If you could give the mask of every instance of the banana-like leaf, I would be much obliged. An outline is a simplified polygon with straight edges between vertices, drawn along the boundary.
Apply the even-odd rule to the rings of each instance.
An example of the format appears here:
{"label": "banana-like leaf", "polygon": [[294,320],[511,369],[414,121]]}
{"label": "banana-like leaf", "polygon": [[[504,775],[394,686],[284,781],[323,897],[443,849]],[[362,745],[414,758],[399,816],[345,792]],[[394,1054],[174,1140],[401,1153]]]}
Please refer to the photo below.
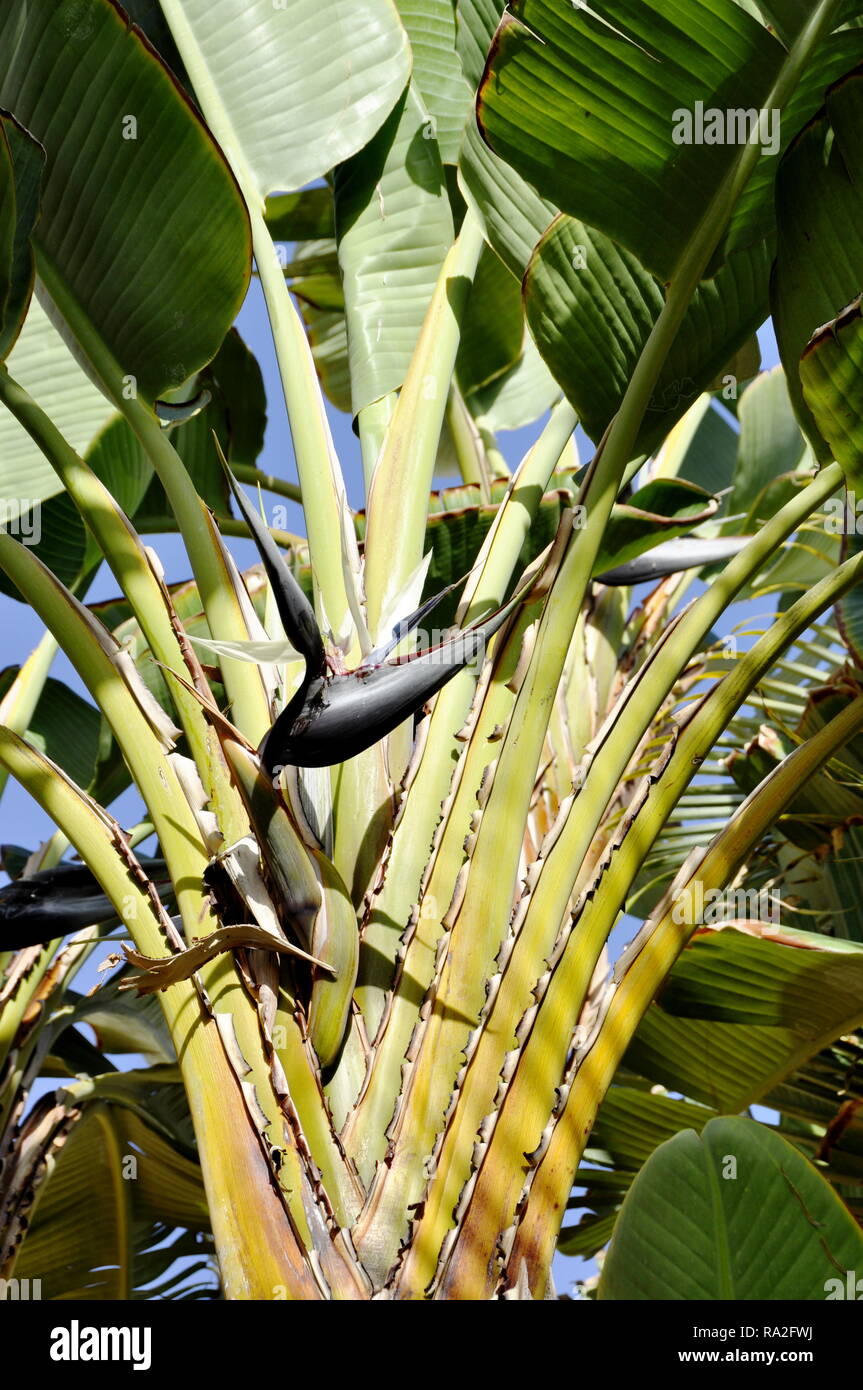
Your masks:
{"label": "banana-like leaf", "polygon": [[[7,361],[8,371],[43,409],[73,448],[83,455],[115,412],[103,395],[90,380],[37,300],[33,296],[22,329]],[[0,497],[8,523],[31,510],[34,505],[59,493],[62,489],[56,473],[36,444],[8,410],[0,412]]]}
{"label": "banana-like leaf", "polygon": [[624,1202],[597,1289],[599,1299],[755,1300],[759,1299],[822,1300],[837,1286],[845,1290],[844,1271],[857,1269],[863,1256],[863,1237],[855,1221],[825,1179],[789,1143],[752,1120],[725,1117],[710,1121],[700,1135],[688,1129],[660,1146],[641,1170]]}
{"label": "banana-like leaf", "polygon": [[[459,185],[468,203],[480,217],[488,242],[517,279],[521,280],[533,248],[556,214],[556,207],[538,194],[533,186],[522,178],[510,164],[496,155],[483,140],[473,112],[468,121],[459,159]],[[504,10],[503,0],[458,0],[458,45],[464,71],[472,90],[479,86],[491,42]]]}
{"label": "banana-like leaf", "polygon": [[[224,454],[232,464],[253,467],[263,446],[266,423],[266,398],[259,364],[236,330],[231,328],[213,360],[197,378],[196,389],[207,393],[208,399],[203,408],[171,430],[171,442],[184,463],[200,496],[217,515],[227,514],[229,492],[213,441],[214,434]],[[153,478],[142,500],[133,506],[123,505],[140,531],[175,530],[176,524],[160,480]],[[125,454],[136,461],[138,468],[149,468],[146,456],[130,428],[126,426],[122,446]],[[114,492],[114,478],[107,475],[102,458],[87,460]]]}
{"label": "banana-like leaf", "polygon": [[[863,669],[863,594],[857,586],[840,599],[835,608],[836,622],[843,640],[858,669]],[[842,546],[842,559],[849,558],[860,553],[863,538],[857,533],[858,516],[855,507],[850,513],[853,518],[853,527],[843,539]]]}
{"label": "banana-like leaf", "polygon": [[[770,105],[768,98],[789,56],[779,41],[731,0],[692,0],[683,9],[673,0],[603,0],[602,7],[559,5],[553,0],[521,0],[506,14],[496,34],[478,97],[478,122],[491,147],[558,207],[580,218],[624,246],[665,283],[671,279],[717,187],[735,165],[753,132],[750,118]],[[772,238],[774,228],[773,195],[775,156],[819,107],[824,87],[863,52],[863,36],[848,33],[823,39],[780,118],[775,108],[754,135],[761,147],[761,159],[733,215],[714,271],[728,252]],[[707,144],[705,127],[713,140],[719,127],[722,143]],[[738,130],[736,113],[749,113]]]}
{"label": "banana-like leaf", "polygon": [[659,1000],[648,1010],[627,1052],[624,1064],[629,1070],[719,1111],[736,1112],[763,1099],[781,1080],[829,1042],[852,1029],[863,1014],[863,948],[858,944],[767,925],[758,935],[730,928],[700,930],[678,961]]}
{"label": "banana-like leaf", "polygon": [[[772,294],[772,306],[781,358],[786,368],[791,396],[802,423],[820,459],[830,458],[831,435],[820,428],[800,384],[798,362],[812,336],[858,294],[863,283],[863,184],[860,161],[860,136],[863,113],[863,73],[859,69],[847,75],[827,92],[824,107],[799,135],[782,160],[777,181],[778,251]],[[848,230],[836,238],[837,225]]]}
{"label": "banana-like leaf", "polygon": [[860,1187],[863,1176],[863,1121],[860,1112],[860,1092],[857,1080],[861,1057],[861,1039],[859,1035],[847,1035],[816,1055],[765,1097],[766,1104],[781,1113],[776,1129],[804,1152],[834,1184],[859,1221],[863,1218],[863,1192]]}
{"label": "banana-like leaf", "polygon": [[742,531],[755,530],[759,517],[773,515],[793,489],[793,476],[811,469],[812,457],[793,412],[787,379],[781,366],[757,376],[745,390],[739,400],[738,413],[740,432],[737,455],[727,510],[734,516],[743,515]]}
{"label": "banana-like leaf", "polygon": [[334,182],[337,245],[345,296],[353,413],[357,414],[366,406],[402,386],[444,258],[453,238],[453,223],[438,146],[430,130],[429,115],[412,83],[373,139],[364,148],[336,170]]}
{"label": "banana-like leaf", "polygon": [[[680,421],[672,428],[656,456],[644,468],[649,477],[677,477],[688,480],[717,493],[726,491],[731,487],[736,463],[739,435],[726,415],[716,408],[713,397],[706,391],[693,403]],[[726,515],[732,510],[724,498],[720,515]]]}
{"label": "banana-like leaf", "polygon": [[394,5],[387,0],[328,0],[326,8],[307,0],[217,0],[165,0],[161,7],[185,58],[192,82],[209,85],[237,144],[231,156],[240,161],[253,189],[260,195],[302,189],[363,148],[376,133],[402,93],[410,73],[410,46]]}
{"label": "banana-like leaf", "polygon": [[[87,570],[87,537],[77,508],[66,493],[59,493],[41,502],[28,496],[8,499],[4,505],[8,508],[7,514],[18,511],[6,529],[25,543],[48,568],[68,587],[78,586]],[[0,577],[0,592],[19,601],[24,601],[17,587],[6,575]]]}
{"label": "banana-like leaf", "polygon": [[829,323],[825,323],[810,340],[800,363],[800,375],[804,398],[832,455],[842,468],[850,489],[863,496],[863,412],[861,386],[863,373],[863,296],[851,303]]}
{"label": "banana-like leaf", "polygon": [[[60,312],[118,394],[133,376],[137,393],[151,402],[187,379],[214,355],[243,300],[250,270],[250,234],[244,205],[219,148],[160,60],[111,0],[10,0],[0,16],[0,100],[46,149],[41,214],[33,235],[39,272]],[[165,208],[170,208],[169,235],[165,235]]]}
{"label": "banana-like leaf", "polygon": [[[83,789],[90,790],[94,785],[99,765],[103,735],[103,720],[98,710],[62,682],[54,678],[47,678],[26,733],[28,742],[52,759]],[[7,668],[0,676],[0,697],[5,694],[19,668]]]}
{"label": "banana-like leaf", "polygon": [[[127,972],[119,970],[93,994],[81,995],[70,989],[64,990],[64,1001],[74,1005],[69,1026],[85,1023],[95,1032],[97,1045],[102,1054],[139,1054],[150,1065],[173,1064],[176,1058],[164,1018],[156,996],[138,997],[120,988]],[[182,1132],[191,1144],[191,1123]]]}
{"label": "banana-like leaf", "polygon": [[[619,407],[633,371],[665,300],[662,289],[631,252],[572,217],[558,217],[541,238],[526,269],[524,291],[528,323],[543,357],[591,437],[598,442]],[[690,304],[673,347],[663,365],[633,454],[648,453],[723,369],[766,317],[772,252],[764,242],[732,255],[713,279],[703,281]]]}
{"label": "banana-like leaf", "polygon": [[485,245],[481,254],[462,325],[456,368],[459,387],[466,399],[515,367],[522,355],[525,330],[520,283],[491,249]]}
{"label": "banana-like leaf", "polygon": [[456,15],[453,0],[397,0],[398,11],[410,39],[413,60],[412,77],[431,116],[429,133],[436,139],[443,160],[451,165],[456,162],[462,134],[471,108],[471,91],[466,81],[456,49]]}
{"label": "banana-like leaf", "polygon": [[[839,844],[846,829],[863,822],[863,788],[856,789],[844,781],[848,774],[839,763],[832,768],[816,774],[790,803],[778,827],[791,843],[807,852],[826,856]],[[793,749],[796,740],[767,725],[762,725],[755,739],[742,748],[734,751],[726,760],[726,765],[737,786],[747,795]]]}
{"label": "banana-like leaf", "polygon": [[[591,1256],[609,1242],[619,1209],[641,1166],[660,1144],[686,1128],[698,1131],[717,1113],[714,1108],[671,1096],[646,1078],[636,1077],[621,1068],[599,1111],[569,1205],[580,1218],[560,1231],[559,1248],[568,1255]],[[863,1175],[863,1123],[859,1119],[859,1092],[854,1080],[860,1057],[860,1039],[851,1034],[815,1054],[763,1095],[762,1104],[781,1113],[770,1127],[790,1141],[830,1179],[859,1221],[863,1212],[859,1181]]]}
{"label": "banana-like leaf", "polygon": [[[202,1296],[216,1297],[217,1287],[208,1239],[209,1219],[199,1166],[125,1104],[96,1102],[86,1106],[59,1152],[41,1194],[15,1266],[16,1278],[40,1279],[42,1298],[94,1300],[144,1298],[175,1293],[185,1277]],[[95,1204],[89,1199],[97,1183],[101,1198]],[[146,1104],[147,1089],[141,1084],[141,1104]],[[189,1233],[184,1238],[175,1234],[181,1229]]]}
{"label": "banana-like leaf", "polygon": [[328,185],[323,184],[297,192],[273,195],[266,200],[266,222],[274,242],[290,243],[318,239],[335,238],[335,221],[332,192]]}
{"label": "banana-like leaf", "polygon": [[473,415],[480,419],[494,432],[518,429],[532,423],[553,407],[560,398],[560,389],[542,359],[529,332],[525,327],[521,355],[512,367],[472,394],[470,404]]}
{"label": "banana-like leaf", "polygon": [[38,214],[43,152],[37,142],[9,115],[0,115],[0,361],[5,359],[18,336],[26,313],[32,291],[35,271],[30,238]]}

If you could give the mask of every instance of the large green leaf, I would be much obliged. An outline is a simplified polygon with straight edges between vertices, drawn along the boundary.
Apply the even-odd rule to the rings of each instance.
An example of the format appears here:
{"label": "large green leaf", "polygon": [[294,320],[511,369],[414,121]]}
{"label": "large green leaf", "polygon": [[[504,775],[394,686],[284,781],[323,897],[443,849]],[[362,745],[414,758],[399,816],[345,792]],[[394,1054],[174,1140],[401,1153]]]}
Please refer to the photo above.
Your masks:
{"label": "large green leaf", "polygon": [[560,399],[560,389],[542,359],[529,331],[525,328],[521,355],[513,366],[470,395],[470,408],[475,417],[484,417],[486,423],[493,431],[518,429],[537,420]]}
{"label": "large green leaf", "polygon": [[800,134],[782,160],[777,181],[778,249],[772,296],[778,346],[787,371],[792,400],[820,458],[830,457],[830,437],[819,430],[801,391],[797,364],[810,338],[819,327],[835,317],[860,291],[863,281],[863,185],[861,155],[863,132],[863,71],[857,70],[829,90],[823,110]]}
{"label": "large green leaf", "polygon": [[215,354],[243,299],[250,269],[250,235],[245,208],[221,152],[161,61],[109,0],[11,0],[0,13],[0,99],[44,146],[46,153],[41,215],[34,234],[38,268],[58,309],[87,351],[102,358],[97,370],[112,377],[110,389],[121,391],[120,374],[135,377],[137,393],[151,401],[189,377]]}
{"label": "large green leaf", "polygon": [[[757,0],[756,8],[776,31],[785,44],[789,47],[811,15],[811,0]],[[846,0],[839,9],[835,22],[835,27],[855,19],[861,12],[860,0]],[[751,8],[751,0],[747,1]]]}
{"label": "large green leaf", "polygon": [[[223,111],[233,139],[230,155],[259,195],[299,190],[363,148],[380,127],[402,93],[410,73],[410,45],[391,0],[293,0],[164,0],[161,7],[187,60],[191,77]],[[188,40],[196,56],[193,64]]]}
{"label": "large green leaf", "polygon": [[[754,936],[729,927],[698,931],[677,961],[660,996],[643,1019],[615,1082],[602,1104],[577,1177],[577,1186],[587,1190],[571,1198],[570,1206],[581,1211],[580,1220],[562,1232],[562,1246],[569,1253],[592,1253],[607,1241],[616,1210],[641,1165],[658,1144],[683,1128],[699,1129],[716,1113],[737,1111],[757,1101],[782,1110],[788,1105],[811,1125],[803,1151],[814,1154],[843,1103],[838,1082],[816,1105],[809,1078],[840,1043],[823,1044],[844,1034],[863,1013],[863,953],[859,946],[829,940],[812,933],[786,932],[783,940]],[[680,1092],[692,1099],[673,1099],[665,1091]]]}
{"label": "large green leaf", "polygon": [[0,116],[0,336],[0,341],[5,340],[7,304],[13,285],[15,265],[14,250],[18,226],[17,197],[15,183],[15,169],[8,137],[6,133],[6,123]]}
{"label": "large green leaf", "polygon": [[[78,364],[35,296],[31,301],[23,327],[7,362],[9,372],[29,393],[48,415],[73,448],[83,454],[115,411]],[[6,520],[14,519],[22,511],[27,512],[34,504],[61,492],[61,484],[54,470],[25,430],[7,410],[0,412],[0,495]]]}
{"label": "large green leaf", "polygon": [[614,1084],[605,1096],[577,1175],[576,1186],[585,1190],[570,1198],[569,1208],[581,1212],[579,1222],[562,1227],[557,1246],[566,1255],[592,1255],[606,1244],[612,1233],[620,1205],[636,1174],[658,1145],[684,1129],[700,1130],[716,1113],[710,1108],[624,1084]]}
{"label": "large green leaf", "polygon": [[739,406],[740,437],[729,508],[735,515],[743,512],[743,530],[748,518],[756,519],[774,514],[780,504],[776,483],[786,482],[791,476],[811,468],[811,457],[792,410],[786,377],[780,366],[758,377],[743,393]]}
{"label": "large green leaf", "polygon": [[677,112],[691,112],[720,92],[724,109],[762,107],[780,67],[784,51],[762,26],[729,0],[605,0],[599,11],[542,0],[525,0],[508,13],[497,33],[479,99],[478,120],[491,146],[557,206],[618,240],[655,273],[668,281],[719,181],[739,152],[734,144],[676,144]]}
{"label": "large green leaf", "polygon": [[[843,640],[858,668],[863,670],[863,588],[857,585],[838,600],[835,609],[837,625]],[[851,507],[850,514],[854,519],[853,529],[843,538],[842,555],[843,560],[859,555],[863,546],[863,536],[856,530],[860,519],[855,507]]]}
{"label": "large green leaf", "polygon": [[849,487],[857,497],[863,498],[863,307],[862,296],[852,303],[832,321],[824,325],[809,343],[800,364],[800,375],[805,401],[833,457],[842,467]]}
{"label": "large green leaf", "polygon": [[[45,684],[26,733],[28,741],[58,764],[80,787],[87,789],[92,786],[98,765],[102,732],[102,719],[98,710],[60,681],[49,676]],[[8,668],[0,674],[0,699],[16,675],[18,668]]]}
{"label": "large green leaf", "polygon": [[453,222],[438,145],[429,130],[429,116],[412,82],[373,140],[358,154],[337,169],[334,184],[338,252],[345,298],[353,412],[357,414],[366,406],[402,386],[443,260],[453,238]]}
{"label": "large green leaf", "polygon": [[[202,499],[221,516],[228,513],[227,487],[212,437],[214,431],[226,456],[234,463],[254,465],[263,443],[267,407],[259,365],[234,329],[230,331],[212,363],[197,378],[193,394],[206,391],[209,399],[203,409],[172,429],[172,440]],[[160,481],[154,478],[151,464],[130,426],[120,416],[113,416],[83,454],[96,475],[103,481],[117,502],[143,532],[172,531],[177,527]],[[68,585],[84,570],[99,563],[102,553],[70,498],[62,492],[14,519],[21,538],[37,534],[36,554]],[[18,598],[18,592],[4,576],[0,576],[0,591]],[[88,392],[94,389],[82,378]]]}
{"label": "large green leaf", "polygon": [[298,241],[335,237],[335,224],[332,191],[328,185],[324,184],[300,191],[272,196],[266,200],[266,221],[274,242],[292,243]]}
{"label": "large green leaf", "polygon": [[[86,535],[80,515],[67,493],[61,493],[18,512],[8,529],[34,552],[43,563],[67,586],[72,586],[81,580],[86,568]],[[0,578],[0,592],[19,601],[24,601],[16,586],[4,573]],[[20,500],[6,501],[6,507],[10,508]]]}
{"label": "large green leaf", "polygon": [[[620,405],[634,369],[664,303],[663,291],[632,254],[572,217],[558,217],[541,239],[530,261],[523,285],[529,326],[544,359],[593,439],[598,441]],[[703,281],[691,303],[653,393],[635,454],[648,453],[720,372],[766,317],[771,256],[763,243],[731,256],[713,280]]]}
{"label": "large green leaf", "polygon": [[74,1005],[69,1024],[85,1023],[94,1030],[99,1050],[105,1054],[137,1054],[143,1056],[147,1063],[153,1065],[174,1063],[176,1057],[157,995],[137,996],[133,992],[121,990],[120,986],[127,972],[117,972],[92,995],[79,995],[67,988],[63,1001]]}
{"label": "large green leaf", "polygon": [[[711,394],[703,393],[670,433],[656,457],[648,466],[650,477],[671,476],[687,479],[716,494],[731,486],[736,464],[739,436],[728,416],[716,408]],[[730,511],[726,503],[722,512]]]}
{"label": "large green leaf", "polygon": [[453,0],[397,0],[398,10],[410,39],[413,58],[412,76],[431,117],[433,133],[440,149],[442,159],[449,164],[456,161],[462,134],[471,106],[471,96],[456,49],[456,20]]}
{"label": "large green leaf", "polygon": [[6,357],[18,336],[26,313],[34,281],[34,265],[30,238],[38,213],[43,154],[41,148],[13,118],[0,113],[0,362]]}
{"label": "large green leaf", "polygon": [[828,1183],[789,1143],[756,1122],[735,1117],[710,1120],[700,1135],[688,1129],[660,1146],[642,1169],[625,1199],[601,1276],[597,1295],[602,1299],[674,1300],[823,1300],[837,1277],[844,1283],[845,1270],[857,1270],[863,1257],[863,1233]]}
{"label": "large green leaf", "polygon": [[[208,1264],[208,1246],[193,1238],[167,1240],[177,1230],[208,1232],[209,1220],[199,1166],[126,1104],[97,1101],[86,1106],[59,1152],[42,1190],[14,1269],[17,1278],[40,1279],[43,1299],[123,1299],[152,1296],[145,1287],[155,1280],[165,1281],[178,1256],[197,1256],[185,1273],[201,1276]],[[148,1091],[140,1084],[140,1103],[145,1105]],[[214,1290],[212,1270],[204,1284]],[[92,1201],[93,1190],[99,1191],[99,1201]]]}
{"label": "large green leaf", "polygon": [[[489,243],[517,278],[521,279],[533,248],[557,212],[553,204],[542,198],[507,162],[496,155],[482,139],[473,112],[468,121],[459,161],[459,184],[466,198],[481,218]],[[478,88],[485,64],[487,52],[504,9],[503,0],[458,0],[458,45],[465,73],[472,90]]]}
{"label": "large green leaf", "polygon": [[[498,28],[478,99],[478,121],[491,147],[558,207],[614,238],[666,283],[674,273],[721,180],[737,161],[752,127],[728,123],[727,113],[753,113],[768,106],[768,97],[788,55],[779,41],[731,0],[604,0],[600,7],[561,5],[555,0],[519,0]],[[725,241],[725,252],[771,238],[774,229],[773,188],[776,155],[820,105],[823,88],[863,54],[863,37],[853,31],[824,39],[781,116],[773,109],[760,136],[762,158],[733,214]]]}
{"label": "large green leaf", "polygon": [[[229,515],[227,484],[213,437],[214,433],[223,453],[230,463],[253,467],[263,446],[266,423],[266,398],[259,364],[235,329],[230,330],[214,359],[195,380],[194,395],[206,393],[204,407],[171,430],[171,440],[206,504],[219,515]],[[115,454],[112,467],[109,454],[87,459],[143,531],[174,530],[175,524],[161,483],[154,477],[142,497],[127,484],[122,485],[119,474],[140,479],[150,472],[146,457],[131,430],[121,422],[116,436],[122,431],[122,463]],[[124,490],[114,491],[115,481]]]}
{"label": "large green leaf", "polygon": [[812,933],[786,932],[789,944],[727,928],[700,930],[680,957],[661,996],[647,1011],[627,1052],[626,1067],[700,1103],[733,1113],[759,1100],[805,1059],[863,1019],[863,948],[856,943],[834,940]]}
{"label": "large green leaf", "polygon": [[[838,761],[807,780],[787,806],[776,828],[793,845],[819,857],[827,857],[841,842],[846,829],[863,822],[863,787],[856,787],[849,781],[846,767]],[[755,738],[744,747],[735,749],[726,760],[726,765],[736,784],[747,795],[792,751],[800,737],[807,737],[824,723],[820,713],[813,721],[802,718],[793,738],[766,724],[761,725]],[[840,927],[836,935],[847,935]]]}
{"label": "large green leaf", "polygon": [[717,505],[711,495],[691,483],[680,480],[656,479],[637,491],[625,502],[613,506],[594,565],[594,573],[598,574],[625,564],[653,548],[658,542],[687,534],[692,528],[713,516]]}
{"label": "large green leaf", "polygon": [[487,245],[483,247],[462,323],[456,369],[459,387],[466,398],[485,387],[515,367],[522,355],[525,332],[520,283]]}

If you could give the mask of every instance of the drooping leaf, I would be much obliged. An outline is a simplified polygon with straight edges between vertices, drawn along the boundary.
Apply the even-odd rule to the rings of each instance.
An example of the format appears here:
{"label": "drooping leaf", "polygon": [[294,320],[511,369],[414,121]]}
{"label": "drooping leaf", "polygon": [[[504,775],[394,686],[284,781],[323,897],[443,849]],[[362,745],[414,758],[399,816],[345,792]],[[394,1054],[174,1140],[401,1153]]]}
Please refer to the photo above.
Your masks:
{"label": "drooping leaf", "polygon": [[41,214],[34,233],[38,269],[57,308],[118,394],[122,376],[134,376],[138,393],[150,402],[187,379],[214,355],[243,300],[250,270],[250,237],[246,212],[221,152],[159,58],[110,0],[10,0],[0,16],[0,99],[46,148]]}
{"label": "drooping leaf", "polygon": [[813,336],[800,363],[800,374],[804,399],[832,455],[844,471],[847,483],[855,496],[863,497],[863,394],[860,389],[863,378],[863,311],[859,297]]}
{"label": "drooping leaf", "polygon": [[652,548],[661,539],[684,535],[695,526],[715,516],[717,504],[711,496],[693,484],[679,480],[657,479],[636,491],[629,499],[614,506],[594,565],[594,573],[601,575],[604,571],[627,563]]}
{"label": "drooping leaf", "polygon": [[[30,549],[68,586],[78,581],[84,571],[86,559],[86,537],[84,527],[76,507],[65,492],[49,497],[46,501],[32,503],[29,497],[6,499],[7,517],[6,529]],[[19,601],[24,601],[17,588],[4,572],[0,577],[0,592]],[[23,502],[25,510],[17,510]]]}
{"label": "drooping leaf", "polygon": [[307,0],[185,0],[161,5],[182,51],[187,38],[195,54],[196,70],[189,75],[211,84],[237,144],[236,154],[259,196],[302,189],[363,148],[376,133],[402,93],[410,73],[410,46],[394,5],[387,0],[329,0],[325,7]]}
{"label": "drooping leaf", "polygon": [[[620,405],[634,369],[664,303],[663,290],[630,253],[574,218],[558,217],[538,243],[526,271],[524,289],[528,323],[542,355],[594,441],[598,441]],[[649,453],[744,344],[767,315],[771,253],[763,243],[733,255],[713,279],[701,282],[656,384],[634,454]]]}
{"label": "drooping leaf", "polygon": [[486,245],[481,254],[462,323],[456,369],[459,387],[466,398],[488,386],[516,366],[521,357],[525,333],[520,284],[495,253]]}
{"label": "drooping leaf", "polygon": [[750,515],[753,521],[775,512],[780,504],[774,484],[782,482],[811,465],[811,457],[792,410],[786,376],[780,366],[756,378],[743,393],[739,406],[740,437],[729,508],[735,516],[743,512],[743,529],[749,529],[745,522]]}
{"label": "drooping leaf", "polygon": [[431,118],[431,133],[437,141],[443,161],[452,165],[456,161],[462,134],[471,106],[471,92],[465,79],[456,49],[456,18],[453,0],[397,0],[399,14],[410,39],[413,61],[412,78],[420,93]]}
{"label": "drooping leaf", "polygon": [[[820,459],[829,458],[831,438],[819,429],[799,384],[798,363],[811,337],[859,294],[863,280],[863,181],[860,162],[860,141],[863,130],[863,71],[857,69],[828,90],[823,109],[800,134],[782,159],[777,181],[778,251],[772,294],[772,306],[780,352],[787,374],[791,399]],[[835,236],[838,226],[844,228],[842,237]]]}
{"label": "drooping leaf", "polygon": [[[660,1143],[684,1128],[700,1129],[716,1112],[735,1112],[756,1101],[776,1109],[809,1077],[834,1045],[823,1043],[847,1032],[863,1009],[862,948],[766,923],[762,937],[730,927],[698,930],[676,963],[658,1000],[647,1010],[615,1083],[603,1101],[577,1177],[577,1186],[588,1189],[569,1203],[582,1212],[579,1222],[564,1229],[567,1252],[592,1254],[607,1240],[619,1205],[642,1164]],[[838,1084],[822,1104],[820,1091],[794,1096],[792,1109],[820,1126],[802,1150],[812,1155],[841,1106]],[[741,888],[733,912],[751,918],[760,914],[759,888]],[[690,1099],[673,1099],[667,1092],[681,1092]]]}
{"label": "drooping leaf", "polygon": [[[86,790],[93,785],[99,759],[102,719],[98,710],[61,681],[49,676],[45,684],[26,733],[27,740],[61,766],[77,784]],[[4,693],[19,669],[14,667],[0,673],[0,698]]]}
{"label": "drooping leaf", "polygon": [[24,321],[32,292],[35,272],[30,238],[38,215],[44,153],[36,141],[11,116],[0,113],[0,361],[4,360],[15,343]]}
{"label": "drooping leaf", "polygon": [[721,1111],[735,1112],[762,1099],[779,1081],[812,1054],[852,1027],[863,1014],[863,949],[859,944],[827,938],[811,933],[786,931],[787,943],[769,940],[774,928],[768,926],[763,938],[730,928],[699,931],[677,963],[660,998],[648,1009],[626,1054],[625,1063],[630,1070]]}
{"label": "drooping leaf", "polygon": [[[87,1105],[58,1154],[39,1200],[15,1266],[17,1278],[41,1279],[42,1298],[104,1300],[147,1296],[146,1285],[165,1278],[179,1256],[198,1256],[188,1271],[202,1275],[210,1248],[192,1238],[178,1244],[166,1239],[180,1227],[190,1232],[209,1230],[209,1219],[199,1166],[127,1105],[97,1102]],[[88,1199],[96,1184],[101,1195],[98,1203]],[[147,1105],[147,1090],[141,1086],[141,1104]],[[212,1271],[205,1282],[214,1291]]]}
{"label": "drooping leaf", "polygon": [[[473,111],[469,118],[459,159],[459,185],[467,201],[479,215],[489,243],[517,279],[521,280],[533,248],[556,214],[556,207],[538,194],[509,163],[497,156],[482,138]],[[458,45],[465,74],[473,91],[479,86],[488,50],[504,10],[503,0],[458,0]]]}
{"label": "drooping leaf", "polygon": [[[665,283],[670,280],[718,184],[738,158],[752,131],[749,115],[763,108],[788,55],[779,41],[731,0],[692,0],[683,7],[674,0],[604,0],[601,11],[544,0],[520,0],[506,15],[496,34],[478,98],[478,119],[488,143],[545,197],[623,245]],[[763,156],[732,216],[722,254],[715,258],[713,270],[730,251],[771,239],[774,227],[773,188],[776,155],[819,107],[825,85],[845,71],[863,46],[860,36],[848,33],[825,38],[781,116],[774,110],[758,133]],[[707,137],[701,124],[715,122]]]}
{"label": "drooping leaf", "polygon": [[[863,670],[863,590],[857,585],[840,598],[835,607],[836,620],[841,636],[858,668]],[[843,561],[858,555],[863,547],[863,537],[857,533],[856,525],[843,537],[842,554]]]}
{"label": "drooping leaf", "polygon": [[[7,361],[9,373],[30,394],[76,451],[84,455],[91,443],[115,412],[103,395],[92,383],[74,357],[35,296],[31,300],[23,327]],[[62,490],[56,473],[37,445],[8,410],[0,410],[0,496],[7,521]]]}
{"label": "drooping leaf", "polygon": [[332,192],[329,186],[323,184],[297,192],[274,195],[266,199],[266,221],[275,243],[290,243],[335,237],[335,221]]}
{"label": "drooping leaf", "polygon": [[539,419],[561,398],[560,389],[542,359],[528,330],[525,328],[521,355],[512,367],[472,394],[470,404],[475,417],[482,418],[493,432],[518,429]]}
{"label": "drooping leaf", "polygon": [[[175,1063],[175,1054],[157,996],[137,996],[119,988],[126,971],[116,973],[93,994],[76,996],[73,990],[65,990],[64,999],[73,1005],[72,1024],[85,1023],[95,1031],[97,1044],[103,1053],[120,1055],[133,1053],[144,1057],[148,1065]],[[152,866],[144,865],[149,871]]]}
{"label": "drooping leaf", "polygon": [[790,1144],[754,1121],[729,1117],[711,1120],[699,1135],[688,1129],[660,1146],[643,1167],[625,1199],[597,1289],[600,1299],[677,1299],[690,1300],[823,1299],[837,1277],[844,1288],[844,1270],[855,1270],[863,1257],[863,1236],[853,1218],[824,1178]]}
{"label": "drooping leaf", "polygon": [[353,414],[402,385],[443,260],[453,238],[452,218],[438,146],[430,131],[428,115],[412,83],[369,145],[336,170],[334,186],[338,255],[344,292],[351,380]]}

